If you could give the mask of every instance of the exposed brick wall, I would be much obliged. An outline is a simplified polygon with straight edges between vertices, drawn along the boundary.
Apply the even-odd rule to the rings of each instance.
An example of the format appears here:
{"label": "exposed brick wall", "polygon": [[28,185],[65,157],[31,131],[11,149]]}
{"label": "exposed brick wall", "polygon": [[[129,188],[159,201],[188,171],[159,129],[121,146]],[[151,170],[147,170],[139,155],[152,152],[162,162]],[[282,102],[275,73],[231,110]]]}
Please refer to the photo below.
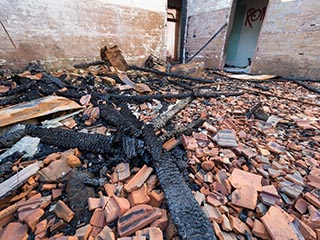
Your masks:
{"label": "exposed brick wall", "polygon": [[[187,26],[186,47],[186,51],[190,57],[191,56],[200,49],[221,26],[228,21],[231,10],[232,0],[218,0],[214,1],[200,0],[190,0],[188,3],[188,19]],[[220,34],[194,59],[198,61],[205,61],[207,67],[222,67],[224,63],[223,56],[228,28],[224,28]]]}
{"label": "exposed brick wall", "polygon": [[320,4],[319,0],[295,0],[286,2],[281,0],[270,0],[265,19],[261,31],[257,49],[254,59],[251,72],[254,73],[266,73],[275,74],[283,76],[290,76],[303,77],[313,79],[320,79]]}
{"label": "exposed brick wall", "polygon": [[0,0],[0,17],[18,49],[14,48],[0,25],[0,70],[13,69],[20,69],[32,60],[38,60],[50,69],[65,67],[69,67],[76,63],[99,60],[99,50],[102,46],[116,44],[120,47],[129,63],[142,64],[151,52],[161,56],[165,53],[164,33],[166,14],[166,0],[152,0],[152,4],[142,0],[125,0],[119,1],[111,0]]}

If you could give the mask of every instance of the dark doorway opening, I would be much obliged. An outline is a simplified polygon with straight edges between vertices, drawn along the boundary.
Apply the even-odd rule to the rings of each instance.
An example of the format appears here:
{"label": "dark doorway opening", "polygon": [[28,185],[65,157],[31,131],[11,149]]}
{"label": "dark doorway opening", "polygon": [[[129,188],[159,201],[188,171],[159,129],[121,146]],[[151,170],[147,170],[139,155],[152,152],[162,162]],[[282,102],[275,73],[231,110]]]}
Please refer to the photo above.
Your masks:
{"label": "dark doorway opening", "polygon": [[172,62],[182,62],[184,57],[183,58],[184,52],[184,35],[185,31],[186,11],[186,0],[168,0],[167,18],[166,39],[167,50],[166,55],[168,60]]}
{"label": "dark doorway opening", "polygon": [[238,72],[249,72],[253,57],[256,50],[257,44],[258,39],[268,4],[268,0],[233,0],[236,1],[236,6],[232,28],[229,37],[227,48],[225,67],[225,71]]}

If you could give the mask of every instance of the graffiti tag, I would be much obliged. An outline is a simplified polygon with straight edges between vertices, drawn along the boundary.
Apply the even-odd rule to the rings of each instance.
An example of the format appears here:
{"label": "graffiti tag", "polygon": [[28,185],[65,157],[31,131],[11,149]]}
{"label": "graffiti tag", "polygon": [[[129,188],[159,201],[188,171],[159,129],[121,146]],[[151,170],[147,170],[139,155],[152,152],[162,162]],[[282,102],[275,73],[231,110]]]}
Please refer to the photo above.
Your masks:
{"label": "graffiti tag", "polygon": [[258,21],[262,21],[264,19],[266,10],[266,7],[264,7],[260,9],[251,8],[247,10],[245,25],[245,26],[249,26],[250,28],[254,27],[252,25],[253,22]]}

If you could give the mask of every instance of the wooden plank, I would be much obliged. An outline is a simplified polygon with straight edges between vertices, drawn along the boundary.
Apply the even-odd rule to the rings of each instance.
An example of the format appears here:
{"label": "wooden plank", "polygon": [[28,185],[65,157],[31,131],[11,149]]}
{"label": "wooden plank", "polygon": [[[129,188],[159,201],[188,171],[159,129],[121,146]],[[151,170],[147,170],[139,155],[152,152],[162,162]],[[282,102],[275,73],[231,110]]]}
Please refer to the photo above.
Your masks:
{"label": "wooden plank", "polygon": [[25,181],[30,177],[36,173],[37,173],[40,168],[39,162],[38,161],[28,166],[21,171],[16,174],[0,184],[0,198],[7,194],[7,193],[15,188]]}
{"label": "wooden plank", "polygon": [[40,98],[29,102],[23,103],[5,108],[0,110],[0,127],[1,127],[26,120],[31,119],[38,117],[47,115],[61,111],[63,111],[82,108],[79,104],[73,101],[63,97],[55,96],[49,96],[47,97]]}

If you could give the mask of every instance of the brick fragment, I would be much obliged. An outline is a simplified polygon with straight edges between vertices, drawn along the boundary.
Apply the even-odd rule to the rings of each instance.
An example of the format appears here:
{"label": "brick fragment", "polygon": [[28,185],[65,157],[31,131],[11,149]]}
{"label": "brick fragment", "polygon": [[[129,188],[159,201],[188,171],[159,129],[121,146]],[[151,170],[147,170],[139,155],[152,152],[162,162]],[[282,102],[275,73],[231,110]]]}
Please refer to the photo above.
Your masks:
{"label": "brick fragment", "polygon": [[97,208],[101,208],[102,206],[101,199],[99,198],[95,198],[89,197],[88,200],[88,205],[89,211],[91,211]]}
{"label": "brick fragment", "polygon": [[304,195],[306,200],[313,204],[315,207],[320,208],[320,190],[313,190],[313,191],[305,193],[305,195]]}
{"label": "brick fragment", "polygon": [[80,239],[87,240],[88,240],[90,234],[92,230],[92,226],[89,224],[86,225],[82,227],[77,229],[75,235],[76,236]]}
{"label": "brick fragment", "polygon": [[29,215],[29,216],[24,219],[26,220],[24,220],[31,229],[33,231],[35,230],[37,223],[38,225],[39,220],[44,214],[44,210],[40,208],[39,208],[35,210]]}
{"label": "brick fragment", "polygon": [[55,214],[60,218],[62,218],[64,221],[69,222],[73,219],[74,215],[74,213],[63,201],[59,200],[56,205],[54,209]]}
{"label": "brick fragment", "polygon": [[222,216],[223,217],[222,228],[223,230],[228,232],[232,231],[232,227],[230,222],[228,218],[224,213]]}
{"label": "brick fragment", "polygon": [[302,214],[306,213],[306,212],[308,208],[308,204],[309,206],[308,201],[307,203],[304,199],[300,198],[295,202],[294,208],[295,206],[296,211],[297,209],[299,213]]}

